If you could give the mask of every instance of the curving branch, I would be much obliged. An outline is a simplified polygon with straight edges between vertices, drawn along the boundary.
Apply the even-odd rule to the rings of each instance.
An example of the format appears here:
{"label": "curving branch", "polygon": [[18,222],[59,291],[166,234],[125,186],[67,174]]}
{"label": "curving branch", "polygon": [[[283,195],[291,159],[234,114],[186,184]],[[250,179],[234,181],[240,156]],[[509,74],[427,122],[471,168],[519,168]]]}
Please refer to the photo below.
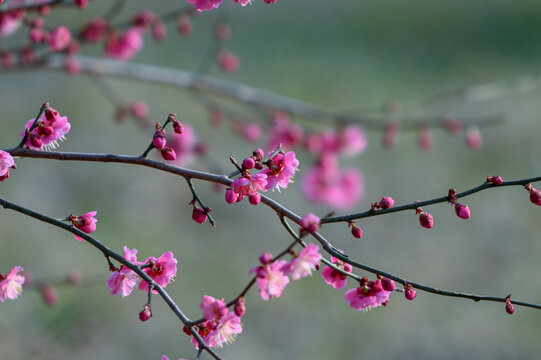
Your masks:
{"label": "curving branch", "polygon": [[[131,164],[154,168],[158,170],[175,174],[187,178],[191,178],[228,185],[232,183],[231,179],[225,175],[220,175],[197,171],[165,164],[141,157],[105,154],[71,153],[39,151],[15,148],[5,150],[13,156],[60,160],[65,161],[78,161],[109,162]],[[326,239],[318,231],[311,234],[322,246],[327,253],[362,270],[391,279],[405,286],[410,285],[415,288],[423,291],[443,296],[462,298],[466,298],[476,301],[506,302],[507,297],[500,297],[486,296],[443,290],[407,280],[400,277],[352,260],[348,255],[340,252]],[[261,202],[273,209],[280,218],[287,218],[301,226],[301,217],[276,201],[264,195],[261,195]],[[387,213],[401,211],[448,201],[448,196],[440,198],[424,201],[385,210],[378,210],[373,213],[380,215]],[[455,195],[457,198],[467,196],[476,192],[494,187],[494,185],[487,183]],[[524,185],[530,182],[541,181],[541,177],[504,182],[499,186],[511,186]],[[532,308],[541,309],[541,305],[520,301],[513,300],[513,304]],[[350,221],[346,219],[340,219],[340,217],[321,219],[321,223],[344,221]],[[62,223],[62,227],[73,233],[73,229],[68,225]],[[91,237],[80,236],[86,239]]]}
{"label": "curving branch", "polygon": [[[284,96],[267,90],[256,88],[251,86],[183,70],[107,59],[103,59],[80,55],[73,57],[81,63],[82,72],[90,75],[111,76],[167,85],[182,89],[215,95],[247,105],[270,110],[280,110],[290,114],[328,124],[360,124],[371,130],[384,131],[389,119],[388,117],[360,117],[337,112],[318,105]],[[0,72],[22,71],[43,69],[52,70],[65,70],[64,55],[51,55],[31,65],[23,66],[22,65],[2,70]],[[421,126],[443,126],[443,116],[424,117],[401,123],[401,130],[416,130]],[[486,117],[461,119],[462,123],[468,126],[489,126],[501,123],[504,119],[502,115],[498,114]]]}
{"label": "curving branch", "polygon": [[[112,258],[129,268],[149,284],[149,289],[152,288],[156,290],[179,319],[185,325],[190,325],[191,321],[180,309],[168,293],[143,271],[141,267],[127,260],[121,255],[111,250],[101,242],[85,233],[77,229],[73,226],[48,216],[13,203],[0,197],[0,205],[5,209],[9,209],[63,229],[80,237],[99,250],[108,258]],[[192,327],[190,330],[199,343],[200,348],[205,350],[217,360],[222,358],[210,348],[206,346],[200,335]]]}

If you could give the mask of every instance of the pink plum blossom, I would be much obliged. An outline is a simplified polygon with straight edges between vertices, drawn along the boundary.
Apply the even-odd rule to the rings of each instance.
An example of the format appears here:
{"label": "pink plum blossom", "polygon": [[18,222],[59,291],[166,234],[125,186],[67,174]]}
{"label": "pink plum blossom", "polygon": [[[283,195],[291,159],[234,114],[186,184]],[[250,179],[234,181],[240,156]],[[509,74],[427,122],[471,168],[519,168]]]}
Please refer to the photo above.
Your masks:
{"label": "pink plum blossom", "polygon": [[341,147],[340,152],[342,155],[351,156],[359,154],[363,152],[367,148],[368,142],[366,137],[365,132],[363,127],[358,125],[351,125],[344,128],[340,134],[340,139]]}
{"label": "pink plum blossom", "polygon": [[303,229],[304,230],[308,232],[312,233],[318,230],[320,226],[320,218],[317,216],[311,213],[307,213],[301,220],[301,225]]}
{"label": "pink plum blossom", "polygon": [[203,313],[203,317],[207,320],[219,320],[226,315],[229,311],[223,299],[216,299],[212,296],[204,295],[201,302],[200,306]]}
{"label": "pink plum blossom", "polygon": [[[177,270],[177,261],[174,257],[173,253],[169,251],[165,253],[158,258],[152,257],[147,258],[144,263],[146,264],[150,263],[152,265],[143,269],[143,271],[155,281],[160,287],[165,287],[169,284],[172,279],[176,274]],[[142,281],[139,285],[139,289],[148,292],[148,284],[146,281]],[[152,293],[158,293],[155,289]]]}
{"label": "pink plum blossom", "polygon": [[[96,225],[97,219],[93,218],[97,213],[97,211],[93,211],[84,214],[76,218],[75,216],[71,215],[70,220],[75,227],[81,231],[88,234],[94,232],[96,229]],[[83,241],[84,239],[74,234],[74,237],[79,241]]]}
{"label": "pink plum blossom", "polygon": [[180,166],[184,166],[188,164],[193,158],[195,148],[196,144],[196,135],[193,127],[188,124],[184,123],[182,126],[182,132],[183,133],[179,134],[175,132],[170,133],[167,139],[167,143],[172,147],[176,154],[176,159],[174,162],[175,165]]}
{"label": "pink plum blossom", "polygon": [[[123,264],[118,271],[114,271],[110,276],[106,282],[106,283],[109,288],[112,295],[116,295],[119,294],[123,297],[130,295],[137,282],[140,279],[138,275],[130,269]],[[137,249],[130,250],[127,246],[124,246],[124,258],[134,264],[139,265],[136,255],[137,253]]]}
{"label": "pink plum blossom", "polygon": [[322,256],[319,252],[319,247],[313,243],[309,243],[296,257],[292,259],[290,263],[286,265],[284,269],[285,273],[292,276],[291,277],[295,280],[311,275],[313,269],[315,269],[316,265],[321,260]]}
{"label": "pink plum blossom", "polygon": [[223,0],[187,0],[188,3],[194,4],[195,7],[199,12],[204,11],[209,11],[215,8],[218,8],[220,4],[221,4]]}
{"label": "pink plum blossom", "polygon": [[22,291],[22,287],[25,281],[25,277],[17,274],[24,269],[20,266],[14,266],[7,275],[0,274],[0,302],[3,302],[7,299],[16,299]]}
{"label": "pink plum blossom", "polygon": [[361,310],[369,310],[378,306],[387,304],[391,292],[384,290],[380,279],[375,281],[370,281],[366,284],[360,286],[360,287],[352,289],[346,292],[345,299],[351,307],[358,311]]}
{"label": "pink plum blossom", "polygon": [[15,168],[16,166],[12,157],[10,154],[4,151],[0,150],[0,182],[3,181],[9,177],[9,169],[11,168]]}
{"label": "pink plum blossom", "polygon": [[59,26],[51,31],[47,43],[52,51],[55,52],[61,51],[67,48],[71,40],[71,34],[68,28],[64,26]]}
{"label": "pink plum blossom", "polygon": [[287,284],[289,283],[289,279],[282,269],[287,265],[287,262],[283,260],[279,260],[251,269],[249,273],[256,273],[256,283],[258,286],[260,294],[263,300],[268,300],[272,297],[280,297]]}
{"label": "pink plum blossom", "polygon": [[[70,131],[71,125],[68,121],[68,118],[64,116],[60,116],[56,110],[49,108],[38,120],[34,129],[30,132],[25,145],[29,148],[35,150],[40,150],[52,148],[53,149],[58,146],[58,140],[62,141],[65,140],[65,135]],[[20,134],[22,139],[25,135],[26,131],[29,131],[36,119],[30,119],[25,126],[25,131]],[[47,113],[54,113],[57,115],[46,117]]]}
{"label": "pink plum blossom", "polygon": [[299,165],[299,161],[297,160],[293,151],[290,151],[284,154],[280,153],[274,156],[269,161],[267,167],[260,172],[267,175],[267,183],[264,189],[265,191],[283,188],[287,188],[287,186],[292,180],[295,173]]}
{"label": "pink plum blossom", "polygon": [[[229,344],[235,340],[236,335],[242,333],[242,329],[241,318],[237,316],[234,312],[230,312],[218,321],[209,320],[199,325],[199,333],[208,347],[222,347],[225,345]],[[191,342],[195,345],[196,349],[199,349],[199,344],[193,336]]]}
{"label": "pink plum blossom", "polygon": [[[251,0],[240,0],[240,4],[241,2],[241,4],[243,7],[247,5],[247,4],[251,4]],[[233,0],[236,4],[237,2],[238,4],[239,0]]]}
{"label": "pink plum blossom", "polygon": [[143,46],[142,31],[139,27],[133,27],[121,35],[114,33],[109,35],[108,39],[107,39],[105,51],[107,56],[118,60],[125,61],[129,60],[134,57],[136,53],[140,51]]}
{"label": "pink plum blossom", "polygon": [[[336,289],[341,289],[346,286],[347,280],[347,275],[344,274],[336,270],[329,266],[328,266],[323,269],[321,274],[326,283],[330,285]],[[335,257],[331,256],[331,262],[341,269],[342,269],[346,272],[350,272],[354,269],[350,264],[346,263],[339,259]]]}
{"label": "pink plum blossom", "polygon": [[99,18],[97,18],[90,21],[85,27],[82,32],[82,36],[85,41],[94,43],[101,41],[107,32],[108,24],[106,20]]}
{"label": "pink plum blossom", "polygon": [[223,70],[227,72],[233,72],[237,71],[240,65],[240,63],[239,59],[236,55],[231,52],[227,50],[221,50],[217,53],[216,57],[219,64],[222,69]]}
{"label": "pink plum blossom", "polygon": [[0,36],[7,36],[13,33],[20,26],[22,17],[24,16],[24,11],[10,11],[12,12],[0,13]]}
{"label": "pink plum blossom", "polygon": [[320,158],[317,165],[309,168],[305,171],[302,180],[302,188],[303,193],[310,202],[317,203],[322,203],[328,206],[338,209],[345,210],[353,208],[361,198],[364,192],[364,182],[362,174],[359,170],[353,168],[342,171],[338,166],[337,158],[331,155]]}
{"label": "pink plum blossom", "polygon": [[255,195],[260,190],[264,190],[267,184],[267,175],[263,173],[257,173],[259,174],[249,175],[236,179],[231,185],[231,189],[236,193],[240,200],[247,195]]}
{"label": "pink plum blossom", "polygon": [[266,148],[270,151],[275,149],[281,144],[283,149],[289,150],[302,142],[303,138],[304,132],[301,126],[297,124],[291,124],[288,113],[278,112],[274,116],[274,124],[270,131],[269,137],[269,141]]}

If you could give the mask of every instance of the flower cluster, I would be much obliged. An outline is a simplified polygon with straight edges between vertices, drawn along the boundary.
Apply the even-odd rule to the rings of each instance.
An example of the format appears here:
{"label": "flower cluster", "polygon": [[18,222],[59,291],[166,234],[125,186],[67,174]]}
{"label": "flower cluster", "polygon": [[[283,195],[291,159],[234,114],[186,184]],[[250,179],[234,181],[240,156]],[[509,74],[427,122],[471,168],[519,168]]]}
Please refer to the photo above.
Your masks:
{"label": "flower cluster", "polygon": [[[172,281],[177,272],[177,261],[172,252],[166,252],[158,258],[153,257],[149,257],[143,262],[139,262],[136,257],[137,253],[137,249],[130,250],[127,246],[124,246],[124,258],[133,264],[141,267],[146,274],[155,281],[158,286],[165,287]],[[115,295],[119,294],[123,297],[130,295],[140,278],[135,272],[124,265],[119,269],[115,269],[106,282],[110,290],[111,294]],[[150,291],[147,281],[141,281],[138,287],[141,290],[146,292]],[[158,293],[154,289],[152,293]]]}
{"label": "flower cluster", "polygon": [[71,126],[66,116],[60,116],[58,111],[46,105],[46,108],[42,115],[39,119],[30,119],[25,126],[25,131],[20,134],[21,138],[24,138],[27,134],[27,139],[24,145],[31,149],[37,150],[50,149],[55,149],[58,145],[57,141],[59,140],[63,141],[65,139],[65,135],[70,131]]}
{"label": "flower cluster", "polygon": [[[287,188],[287,185],[291,182],[299,164],[293,151],[285,153],[281,151],[274,155],[271,154],[271,158],[263,162],[264,153],[262,149],[256,149],[251,157],[244,159],[240,170],[242,176],[233,181],[230,188],[226,189],[225,197],[227,203],[241,202],[247,195],[251,204],[256,205],[260,202],[261,197],[257,191],[266,191],[283,188]],[[262,170],[255,174],[249,174],[252,169]]]}
{"label": "flower cluster", "polygon": [[[163,159],[169,161],[175,161],[177,158],[177,153],[172,146],[166,146],[167,142],[166,133],[162,126],[157,122],[155,125],[155,131],[153,136],[152,143],[153,147],[157,149],[160,153]],[[184,133],[184,128],[180,121],[176,120],[175,114],[169,114],[168,121],[173,123],[174,134],[180,135]]]}
{"label": "flower cluster", "polygon": [[369,279],[363,278],[359,287],[348,290],[345,295],[345,299],[351,307],[358,311],[361,310],[369,310],[377,307],[381,305],[386,306],[388,302],[391,291],[394,290],[394,282],[388,279],[384,282],[380,279],[368,281]]}
{"label": "flower cluster", "polygon": [[256,273],[256,283],[259,289],[260,296],[264,300],[268,300],[272,297],[280,297],[283,291],[289,282],[289,274],[295,280],[311,275],[312,271],[318,266],[322,257],[319,252],[319,248],[314,244],[309,244],[289,262],[282,260],[274,260],[269,252],[261,255],[259,259],[262,265],[251,269],[250,273]]}
{"label": "flower cluster", "polygon": [[[237,307],[235,305],[235,311],[230,312],[223,299],[216,299],[211,296],[204,295],[200,306],[203,313],[204,322],[198,325],[198,333],[203,339],[206,345],[210,347],[221,347],[234,341],[235,337],[242,332],[241,316],[245,314],[236,311]],[[192,338],[192,342],[198,350],[200,345],[195,338]],[[241,297],[236,303],[245,301]],[[189,334],[189,330],[184,330]]]}

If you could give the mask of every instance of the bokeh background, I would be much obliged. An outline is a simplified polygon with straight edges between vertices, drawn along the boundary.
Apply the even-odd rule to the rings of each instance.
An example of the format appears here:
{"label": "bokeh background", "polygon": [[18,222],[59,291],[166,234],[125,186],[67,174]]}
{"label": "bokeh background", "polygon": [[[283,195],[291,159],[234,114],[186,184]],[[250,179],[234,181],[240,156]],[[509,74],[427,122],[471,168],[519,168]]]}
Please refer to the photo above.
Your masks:
{"label": "bokeh background", "polygon": [[[240,57],[241,67],[235,75],[214,71],[210,74],[360,115],[362,105],[423,98],[444,91],[527,75],[520,84],[524,84],[541,69],[541,4],[537,1],[348,1],[280,0],[272,6],[259,1],[245,9],[226,0],[219,10],[202,14],[193,21],[194,31],[190,38],[180,38],[171,23],[167,41],[159,46],[146,38],[146,47],[133,61],[196,71],[207,52],[211,27],[219,16],[226,16],[234,34],[227,47]],[[19,159],[10,179],[0,185],[0,196],[56,217],[98,210],[97,238],[119,252],[123,245],[139,249],[140,259],[172,250],[180,262],[178,277],[167,289],[190,318],[200,317],[199,303],[203,294],[230,299],[249,281],[248,269],[257,266],[260,253],[281,251],[291,241],[270,208],[242,203],[228,206],[210,184],[195,183],[219,224],[216,228],[192,222],[188,202],[192,199],[183,179],[138,167],[95,163],[63,163],[45,160]],[[357,313],[342,298],[348,288],[336,291],[315,275],[290,284],[280,298],[263,301],[255,290],[248,293],[243,335],[219,352],[227,359],[351,359],[370,358],[465,359],[536,358],[541,350],[541,312],[517,306],[514,316],[506,315],[503,304],[446,298],[420,292],[414,301],[407,301],[400,293],[392,294],[388,307]],[[154,318],[142,324],[137,317],[147,297],[139,291],[124,299],[110,295],[104,283],[109,274],[103,256],[89,245],[75,241],[70,234],[9,211],[0,212],[0,271],[5,272],[19,263],[39,280],[63,278],[70,269],[78,269],[89,286],[59,288],[60,302],[55,308],[46,307],[37,291],[26,290],[18,300],[0,304],[0,359],[159,359],[163,353],[173,359],[195,355],[177,320],[157,296],[153,302]],[[364,238],[354,239],[343,224],[324,226],[322,233],[357,260],[412,280],[444,289],[502,296],[540,303],[541,209],[530,203],[526,192],[519,187],[479,192],[464,200],[473,213],[469,221],[458,219],[446,203],[428,208],[436,220],[433,230],[422,229],[412,211],[360,221]],[[365,196],[356,209],[363,210],[383,195],[392,196],[398,204],[441,196],[452,186],[460,191],[481,184],[489,173],[513,180],[541,174],[539,132],[540,92],[516,89],[491,101],[468,101],[467,96],[451,97],[435,105],[411,110],[404,118],[452,113],[459,117],[504,113],[505,123],[483,130],[484,146],[476,151],[466,148],[463,136],[449,136],[442,130],[434,131],[435,146],[429,153],[417,149],[415,133],[403,133],[398,147],[386,151],[380,146],[381,132],[367,132],[371,144],[365,153],[342,164],[361,168],[365,179]],[[89,78],[59,72],[27,71],[0,74],[0,148],[14,147],[25,122],[34,116],[45,100],[69,117],[73,129],[60,149],[70,151],[139,154],[148,144],[152,131],[143,132],[131,123],[118,124],[113,121],[114,110]],[[199,139],[209,143],[209,156],[229,171],[228,156],[244,157],[254,149],[226,129],[212,129],[205,110],[186,93],[172,88],[114,79],[111,84],[128,99],[147,101],[151,108],[151,121],[163,121],[171,111],[195,128]],[[108,2],[94,0],[86,11],[60,10],[47,19],[48,24],[66,23],[74,28],[105,10]],[[299,180],[285,192],[270,195],[299,214],[310,211],[323,215],[330,209],[307,203],[301,196]],[[140,9],[149,8],[158,13],[179,6],[179,1],[130,1],[119,20],[126,19]],[[11,47],[27,34],[0,39],[0,46]],[[85,54],[101,55],[100,46],[85,48]],[[301,172],[313,158],[301,153]],[[206,171],[207,163],[198,160],[189,166]]]}

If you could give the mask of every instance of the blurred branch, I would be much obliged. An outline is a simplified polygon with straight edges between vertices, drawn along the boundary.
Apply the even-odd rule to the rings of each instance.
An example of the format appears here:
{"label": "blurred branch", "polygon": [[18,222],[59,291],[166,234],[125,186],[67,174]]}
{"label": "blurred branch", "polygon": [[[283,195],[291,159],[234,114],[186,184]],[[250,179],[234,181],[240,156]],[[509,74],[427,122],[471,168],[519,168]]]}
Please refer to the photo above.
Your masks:
{"label": "blurred branch", "polygon": [[[222,97],[248,105],[273,110],[280,110],[297,116],[330,124],[360,124],[369,129],[383,131],[389,119],[388,117],[361,117],[344,114],[307,102],[288,97],[266,90],[209,76],[177,69],[105,59],[96,58],[88,56],[76,56],[73,58],[80,62],[83,73],[94,75],[111,76],[167,85],[183,89],[216,95]],[[65,70],[64,57],[60,55],[52,55],[29,66],[17,66],[0,71],[4,72],[41,69]],[[414,119],[401,123],[401,130],[415,130],[422,126],[444,126],[443,115]],[[460,119],[464,125],[488,126],[500,123],[503,119],[502,115],[493,115],[487,117]]]}

